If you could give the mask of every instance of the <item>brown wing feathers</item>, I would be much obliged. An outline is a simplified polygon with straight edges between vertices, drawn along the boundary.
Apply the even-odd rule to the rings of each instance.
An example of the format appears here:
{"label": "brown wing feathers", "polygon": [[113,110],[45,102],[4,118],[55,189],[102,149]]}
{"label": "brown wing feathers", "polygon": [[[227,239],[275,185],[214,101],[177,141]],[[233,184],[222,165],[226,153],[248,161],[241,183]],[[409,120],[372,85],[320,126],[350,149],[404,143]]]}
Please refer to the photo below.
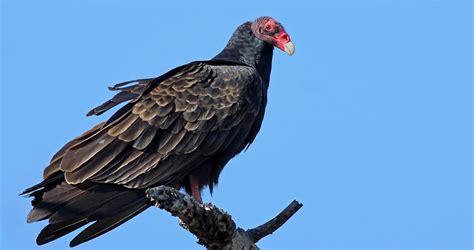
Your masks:
{"label": "brown wing feathers", "polygon": [[[192,167],[176,163],[159,165],[167,156],[175,154],[184,155],[189,154],[198,148],[201,143],[205,142],[206,146],[201,155],[209,155],[215,153],[228,139],[229,130],[233,127],[237,126],[248,113],[238,109],[241,89],[236,88],[235,92],[223,87],[224,83],[214,81],[216,74],[210,67],[201,63],[190,66],[187,70],[165,80],[143,96],[132,107],[130,112],[103,131],[94,135],[95,139],[90,139],[88,143],[66,153],[61,163],[61,170],[66,171],[66,179],[71,183],[80,183],[86,180],[121,184],[128,187],[143,188],[154,183],[139,181],[141,185],[137,186],[136,178],[143,178],[148,174],[153,174],[153,180],[160,183],[161,179],[149,171],[156,166],[161,168],[168,166],[173,169],[159,171],[166,172],[162,176],[163,181],[171,178],[174,173],[183,171],[190,172]],[[124,178],[120,181],[110,177],[115,176],[121,176],[120,172],[132,174],[139,170],[140,174],[134,179]],[[151,156],[145,157],[138,157],[139,152],[134,151],[142,151],[153,152],[159,155],[150,160]],[[151,143],[159,133],[159,143]],[[123,162],[114,162],[118,157]],[[120,157],[122,155],[133,155],[130,157]],[[223,72],[224,80],[229,80]],[[209,131],[219,131],[209,135]],[[140,164],[133,163],[140,160]],[[106,179],[104,173],[108,173]]]}

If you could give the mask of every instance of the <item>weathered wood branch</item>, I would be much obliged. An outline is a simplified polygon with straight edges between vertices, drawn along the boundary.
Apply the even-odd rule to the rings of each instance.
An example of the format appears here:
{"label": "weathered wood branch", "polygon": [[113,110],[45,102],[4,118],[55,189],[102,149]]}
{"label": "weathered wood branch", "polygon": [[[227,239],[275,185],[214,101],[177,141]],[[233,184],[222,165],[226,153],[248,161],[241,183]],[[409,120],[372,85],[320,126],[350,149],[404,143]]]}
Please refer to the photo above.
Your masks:
{"label": "weathered wood branch", "polygon": [[267,222],[259,226],[252,229],[246,230],[237,227],[231,216],[221,209],[209,203],[201,204],[188,195],[181,193],[173,188],[165,186],[159,187],[151,188],[147,190],[147,195],[151,200],[156,202],[156,206],[169,212],[174,216],[179,218],[181,226],[195,235],[198,239],[198,243],[209,249],[259,249],[255,244],[261,239],[277,230],[280,227],[304,205],[296,201],[291,202],[288,206],[274,218]]}

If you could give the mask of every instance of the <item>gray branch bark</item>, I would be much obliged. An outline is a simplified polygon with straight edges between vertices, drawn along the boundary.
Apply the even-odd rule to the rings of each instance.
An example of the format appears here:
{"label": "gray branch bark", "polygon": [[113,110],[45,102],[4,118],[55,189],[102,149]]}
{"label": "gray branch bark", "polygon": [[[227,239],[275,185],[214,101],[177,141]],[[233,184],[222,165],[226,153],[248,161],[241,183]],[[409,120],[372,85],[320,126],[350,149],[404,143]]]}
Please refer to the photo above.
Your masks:
{"label": "gray branch bark", "polygon": [[259,249],[256,244],[261,239],[277,230],[280,227],[304,205],[295,200],[288,205],[283,211],[274,218],[267,222],[259,226],[252,229],[246,230],[239,228],[228,213],[217,207],[209,203],[201,204],[188,195],[181,193],[173,188],[165,186],[158,187],[147,189],[147,195],[151,200],[156,202],[156,206],[169,212],[174,216],[179,218],[181,226],[195,235],[198,239],[198,243],[204,246],[208,249]]}

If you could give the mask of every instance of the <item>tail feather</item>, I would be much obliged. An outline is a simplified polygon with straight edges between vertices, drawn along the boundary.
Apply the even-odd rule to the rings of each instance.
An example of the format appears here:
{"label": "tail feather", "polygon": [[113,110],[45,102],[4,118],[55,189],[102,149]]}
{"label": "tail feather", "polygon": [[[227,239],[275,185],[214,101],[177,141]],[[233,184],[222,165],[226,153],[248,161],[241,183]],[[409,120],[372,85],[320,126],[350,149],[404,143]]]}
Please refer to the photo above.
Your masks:
{"label": "tail feather", "polygon": [[42,245],[57,239],[81,227],[85,225],[89,222],[86,218],[81,218],[77,220],[60,223],[52,224],[47,225],[46,227],[42,229],[38,236],[36,240],[37,245]]}
{"label": "tail feather", "polygon": [[[114,186],[106,185],[94,185],[81,195],[73,199],[68,203],[58,208],[49,218],[49,223],[53,224],[71,220],[75,218],[79,215],[86,215],[92,212],[97,213],[100,207],[109,202],[111,202],[118,197],[122,195],[126,195],[125,191],[121,190],[117,190]],[[108,215],[106,214],[113,212],[113,210],[105,211],[104,217]]]}
{"label": "tail feather", "polygon": [[32,203],[33,207],[28,216],[28,223],[45,219],[49,219],[49,223],[40,233],[37,238],[37,244],[40,245],[47,243],[63,236],[91,222],[95,222],[80,233],[71,241],[70,245],[75,246],[99,236],[113,229],[132,218],[152,205],[147,198],[144,190],[130,189],[116,185],[87,182],[79,185],[69,185],[64,179],[58,179],[53,182],[45,181],[29,189],[31,193],[35,198]]}
{"label": "tail feather", "polygon": [[130,208],[112,217],[104,218],[106,219],[99,220],[79,233],[70,243],[70,247],[73,247],[83,243],[99,236],[119,226],[135,216],[140,213],[146,209],[150,206],[147,202],[139,201]]}
{"label": "tail feather", "polygon": [[69,203],[74,199],[81,196],[89,190],[86,188],[75,187],[70,185],[65,182],[62,182],[49,191],[45,192],[43,190],[37,191],[36,197],[34,201],[32,202],[34,207],[33,208],[28,215],[27,220],[28,223],[34,222],[46,219],[51,217],[55,213],[59,210],[65,205]]}

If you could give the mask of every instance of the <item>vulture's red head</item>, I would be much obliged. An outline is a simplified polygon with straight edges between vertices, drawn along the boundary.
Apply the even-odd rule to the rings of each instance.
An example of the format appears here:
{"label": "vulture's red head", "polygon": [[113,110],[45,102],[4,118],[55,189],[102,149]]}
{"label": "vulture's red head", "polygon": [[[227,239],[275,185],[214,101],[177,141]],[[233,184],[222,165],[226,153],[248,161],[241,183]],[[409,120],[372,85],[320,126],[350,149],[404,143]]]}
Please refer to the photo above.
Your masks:
{"label": "vulture's red head", "polygon": [[274,19],[270,17],[261,17],[257,19],[253,22],[251,26],[253,32],[256,37],[286,52],[290,56],[294,53],[295,49],[294,45],[291,41],[290,37],[281,24]]}

